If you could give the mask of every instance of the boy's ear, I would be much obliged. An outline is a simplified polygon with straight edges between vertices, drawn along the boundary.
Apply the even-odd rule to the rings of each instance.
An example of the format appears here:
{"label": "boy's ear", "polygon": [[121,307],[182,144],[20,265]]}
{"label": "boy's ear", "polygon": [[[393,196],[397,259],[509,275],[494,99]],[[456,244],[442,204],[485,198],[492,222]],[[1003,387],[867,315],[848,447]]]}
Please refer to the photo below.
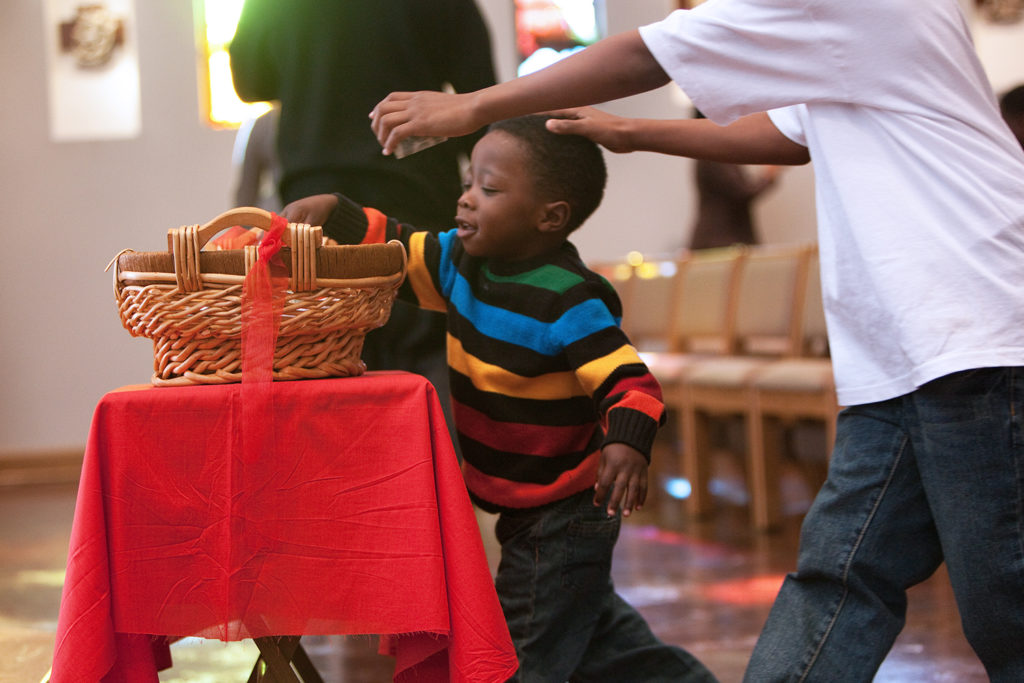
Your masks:
{"label": "boy's ear", "polygon": [[538,225],[538,229],[542,232],[559,232],[565,229],[570,217],[571,209],[567,201],[554,201],[544,205],[541,219]]}

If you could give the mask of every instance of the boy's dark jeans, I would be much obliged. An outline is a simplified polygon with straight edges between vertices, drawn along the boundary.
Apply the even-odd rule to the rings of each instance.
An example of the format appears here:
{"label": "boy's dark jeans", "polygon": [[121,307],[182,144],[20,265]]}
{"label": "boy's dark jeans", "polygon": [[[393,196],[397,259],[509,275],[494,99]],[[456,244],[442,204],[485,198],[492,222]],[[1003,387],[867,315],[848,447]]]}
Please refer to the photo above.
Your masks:
{"label": "boy's dark jeans", "polygon": [[593,506],[593,491],[588,489],[567,499],[543,508],[501,513],[495,531],[502,550],[495,586],[519,657],[520,669],[512,680],[524,683],[580,681],[680,682],[716,680],[710,672],[691,655],[656,638],[641,615],[614,592],[610,573],[612,552],[620,530],[620,516],[607,517],[604,506]]}

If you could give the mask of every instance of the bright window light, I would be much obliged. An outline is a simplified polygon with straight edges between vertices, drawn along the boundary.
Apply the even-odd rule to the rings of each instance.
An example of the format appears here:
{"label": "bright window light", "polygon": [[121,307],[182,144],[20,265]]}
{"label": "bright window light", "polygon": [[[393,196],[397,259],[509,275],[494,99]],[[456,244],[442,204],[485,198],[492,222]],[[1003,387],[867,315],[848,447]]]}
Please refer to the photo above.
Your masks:
{"label": "bright window light", "polygon": [[228,47],[234,35],[244,0],[195,0],[195,16],[198,23],[197,36],[201,36],[200,53],[200,70],[201,105],[205,122],[216,128],[237,128],[242,122],[255,118],[271,108],[269,102],[247,103],[240,101],[235,92],[231,75]]}
{"label": "bright window light", "polygon": [[516,41],[519,54],[519,66],[516,73],[521,76],[541,69],[597,41],[602,35],[601,23],[603,19],[602,0],[515,0]]}

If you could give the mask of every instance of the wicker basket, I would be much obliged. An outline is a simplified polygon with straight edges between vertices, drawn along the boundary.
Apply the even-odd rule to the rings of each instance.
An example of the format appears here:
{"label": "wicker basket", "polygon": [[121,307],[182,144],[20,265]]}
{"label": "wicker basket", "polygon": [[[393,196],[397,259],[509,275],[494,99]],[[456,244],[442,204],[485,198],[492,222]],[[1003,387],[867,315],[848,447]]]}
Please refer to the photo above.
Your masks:
{"label": "wicker basket", "polygon": [[[115,258],[114,289],[122,324],[133,335],[154,340],[154,384],[160,386],[227,383],[241,381],[241,308],[243,281],[257,254],[255,246],[226,251],[202,250],[210,239],[226,228],[241,224],[268,229],[272,215],[260,209],[242,208],[226,212],[209,223],[168,230],[168,252],[123,252]],[[396,292],[406,275],[406,251],[400,242],[375,245],[322,246],[322,228],[290,223],[280,254],[290,273],[274,356],[273,379],[282,380],[360,375],[366,368],[360,358],[365,333],[387,322]]]}

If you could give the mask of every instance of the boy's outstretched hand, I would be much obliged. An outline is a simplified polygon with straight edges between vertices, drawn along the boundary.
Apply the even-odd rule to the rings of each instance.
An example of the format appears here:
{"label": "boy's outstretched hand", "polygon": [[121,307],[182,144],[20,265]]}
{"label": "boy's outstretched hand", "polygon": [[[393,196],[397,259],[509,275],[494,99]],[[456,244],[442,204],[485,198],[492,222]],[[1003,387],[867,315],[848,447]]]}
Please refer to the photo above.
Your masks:
{"label": "boy's outstretched hand", "polygon": [[338,202],[338,198],[332,194],[321,194],[307,197],[291,202],[282,208],[280,215],[292,223],[305,223],[312,226],[322,226],[327,220]]}
{"label": "boy's outstretched hand", "polygon": [[633,510],[640,510],[646,499],[648,482],[647,477],[648,464],[644,455],[637,450],[623,443],[609,443],[602,450],[595,488],[594,505],[601,505],[607,503],[607,514],[612,517],[621,506],[623,516],[629,516]]}

